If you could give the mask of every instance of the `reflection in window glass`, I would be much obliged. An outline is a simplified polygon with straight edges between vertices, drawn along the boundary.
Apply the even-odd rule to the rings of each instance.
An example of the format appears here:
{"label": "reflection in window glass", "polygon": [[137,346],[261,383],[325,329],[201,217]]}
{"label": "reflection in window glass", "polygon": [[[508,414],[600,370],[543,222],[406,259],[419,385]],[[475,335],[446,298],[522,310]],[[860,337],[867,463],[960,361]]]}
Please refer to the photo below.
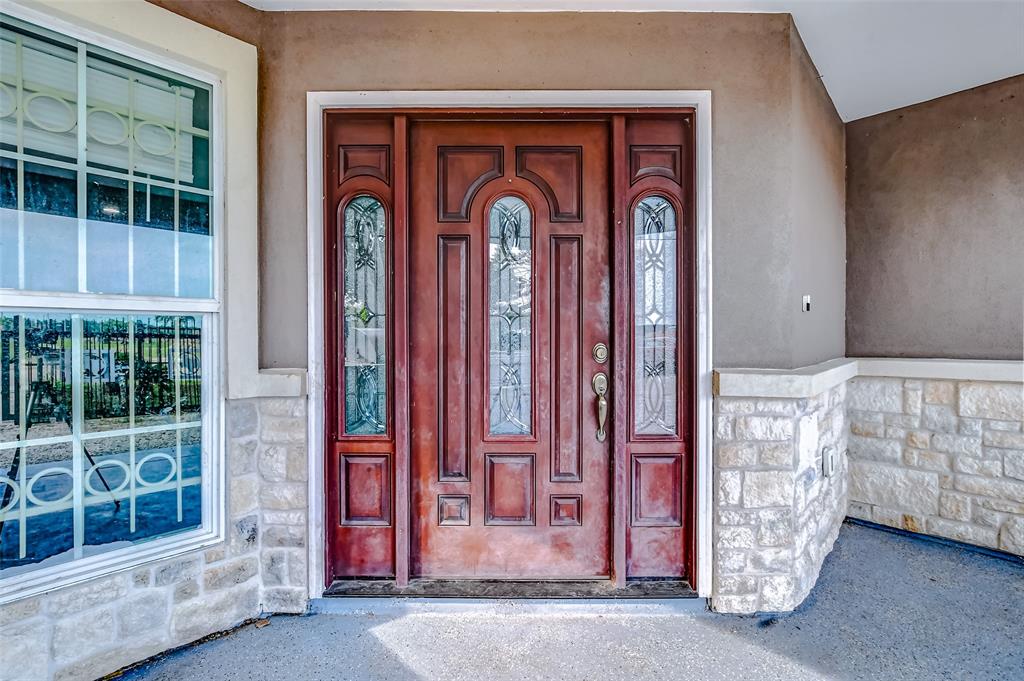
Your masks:
{"label": "reflection in window glass", "polygon": [[374,197],[360,196],[349,201],[344,210],[344,379],[344,430],[345,434],[382,434],[387,430],[387,387],[386,340],[387,285],[386,219],[384,206]]}
{"label": "reflection in window glass", "polygon": [[0,222],[0,287],[9,289],[207,298],[212,296],[211,162],[210,87],[88,45],[83,63],[76,42],[4,16],[0,34],[0,77],[5,85],[0,92]]}
{"label": "reflection in window glass", "polygon": [[489,217],[489,417],[489,433],[494,434],[527,434],[531,432],[532,402],[531,346],[532,272],[531,213],[526,203],[517,197],[509,196],[500,199],[492,206]]}
{"label": "reflection in window glass", "polygon": [[[196,527],[202,523],[201,489],[202,467],[202,319],[194,315],[178,316],[19,313],[0,310],[0,513],[0,578],[43,563],[62,562]],[[73,395],[80,395],[81,404],[73,404]]]}
{"label": "reflection in window glass", "polygon": [[677,350],[678,329],[677,274],[677,230],[675,210],[669,201],[659,196],[649,196],[639,202],[634,213],[634,404],[635,433],[643,435],[674,435],[677,431],[677,403],[678,381]]}

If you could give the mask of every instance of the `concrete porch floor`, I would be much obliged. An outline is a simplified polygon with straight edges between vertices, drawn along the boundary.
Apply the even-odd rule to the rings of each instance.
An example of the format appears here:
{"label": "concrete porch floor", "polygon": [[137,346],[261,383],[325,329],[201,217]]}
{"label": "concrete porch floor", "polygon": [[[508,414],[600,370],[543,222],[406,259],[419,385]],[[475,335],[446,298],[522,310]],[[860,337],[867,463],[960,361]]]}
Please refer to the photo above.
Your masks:
{"label": "concrete porch floor", "polygon": [[737,617],[683,609],[667,613],[652,603],[622,615],[600,608],[538,614],[536,608],[501,602],[471,612],[404,612],[385,607],[377,614],[319,614],[302,617],[276,617],[263,629],[248,626],[227,637],[179,651],[128,672],[121,678],[151,681],[300,679],[342,681],[569,679],[583,680],[748,679],[1024,679],[1024,565],[964,550],[847,523],[810,597],[795,613],[773,617]]}

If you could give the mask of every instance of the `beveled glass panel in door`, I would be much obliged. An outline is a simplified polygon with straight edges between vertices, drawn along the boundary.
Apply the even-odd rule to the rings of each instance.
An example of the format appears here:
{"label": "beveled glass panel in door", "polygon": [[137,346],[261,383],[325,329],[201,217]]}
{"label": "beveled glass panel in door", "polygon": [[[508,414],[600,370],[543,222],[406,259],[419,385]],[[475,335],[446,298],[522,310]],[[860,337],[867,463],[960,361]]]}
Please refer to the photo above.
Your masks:
{"label": "beveled glass panel in door", "polygon": [[652,195],[643,199],[637,204],[634,215],[634,432],[639,435],[675,435],[678,431],[677,415],[678,369],[677,363],[678,323],[677,221],[674,206],[662,196]]}
{"label": "beveled glass panel in door", "polygon": [[489,433],[493,435],[528,435],[532,429],[532,371],[531,366],[532,324],[532,218],[529,206],[519,197],[505,196],[494,203],[489,214],[488,308],[489,312]]}
{"label": "beveled glass panel in door", "polygon": [[384,206],[373,196],[358,196],[349,201],[344,210],[343,332],[344,340],[344,433],[348,435],[377,435],[387,431],[387,349],[386,345],[387,279],[386,215]]}

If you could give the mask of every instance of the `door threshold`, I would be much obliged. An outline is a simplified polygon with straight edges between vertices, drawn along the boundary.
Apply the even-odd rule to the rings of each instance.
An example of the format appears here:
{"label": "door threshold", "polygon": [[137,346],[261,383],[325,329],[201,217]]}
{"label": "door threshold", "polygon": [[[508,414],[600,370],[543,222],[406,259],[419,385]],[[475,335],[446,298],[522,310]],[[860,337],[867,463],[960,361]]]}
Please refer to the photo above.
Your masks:
{"label": "door threshold", "polygon": [[674,599],[698,598],[697,594],[686,580],[639,579],[629,581],[621,588],[606,580],[552,581],[466,580],[413,579],[404,587],[398,587],[394,580],[378,579],[345,579],[334,581],[323,594],[325,598],[358,597],[394,598],[521,599]]}

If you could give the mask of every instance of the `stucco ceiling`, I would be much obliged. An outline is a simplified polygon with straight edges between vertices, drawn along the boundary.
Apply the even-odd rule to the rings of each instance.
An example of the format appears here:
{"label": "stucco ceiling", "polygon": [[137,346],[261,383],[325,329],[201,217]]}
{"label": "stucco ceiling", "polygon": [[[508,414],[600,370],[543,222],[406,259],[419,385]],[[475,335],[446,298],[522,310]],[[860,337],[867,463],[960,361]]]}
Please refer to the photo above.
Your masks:
{"label": "stucco ceiling", "polygon": [[1024,72],[1024,0],[507,0],[242,0],[257,9],[276,11],[298,10],[599,11],[685,11],[790,12],[843,121],[849,121],[956,92]]}

